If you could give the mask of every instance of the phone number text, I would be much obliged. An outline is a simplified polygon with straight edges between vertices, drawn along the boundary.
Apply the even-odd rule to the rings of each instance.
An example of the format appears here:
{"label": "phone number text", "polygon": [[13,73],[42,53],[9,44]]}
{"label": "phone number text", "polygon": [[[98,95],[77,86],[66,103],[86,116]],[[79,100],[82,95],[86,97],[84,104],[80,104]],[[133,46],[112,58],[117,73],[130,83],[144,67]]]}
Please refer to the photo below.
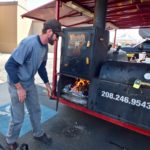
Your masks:
{"label": "phone number text", "polygon": [[129,97],[120,95],[119,94],[115,94],[107,91],[101,91],[101,96],[115,101],[119,101],[127,104],[132,105],[139,107],[145,108],[146,109],[150,109],[150,102],[144,101],[142,101],[138,99],[132,98],[130,99]]}

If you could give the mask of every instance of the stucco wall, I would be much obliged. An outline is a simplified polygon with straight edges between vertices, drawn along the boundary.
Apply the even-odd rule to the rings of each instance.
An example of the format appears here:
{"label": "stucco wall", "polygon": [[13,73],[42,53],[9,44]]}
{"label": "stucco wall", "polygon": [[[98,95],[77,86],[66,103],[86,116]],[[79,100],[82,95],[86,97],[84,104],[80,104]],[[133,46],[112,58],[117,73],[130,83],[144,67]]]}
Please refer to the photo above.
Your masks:
{"label": "stucco wall", "polygon": [[30,35],[32,23],[32,20],[31,19],[23,18],[20,16],[28,11],[27,10],[19,4],[18,3],[17,10],[17,44],[19,44],[22,39]]}
{"label": "stucco wall", "polygon": [[31,34],[41,34],[43,26],[43,22],[34,20],[32,23],[32,27]]}
{"label": "stucco wall", "polygon": [[2,5],[1,3],[0,8],[0,52],[11,52],[13,48],[15,48],[17,44],[17,6],[16,4]]}
{"label": "stucco wall", "polygon": [[[30,19],[26,18],[22,18],[21,15],[27,12],[26,5],[26,0],[20,0],[17,2],[0,2],[0,52],[9,53],[13,52],[14,47],[15,49],[22,39],[30,35],[37,34],[41,34],[43,26],[43,22],[37,21]],[[49,51],[52,52],[53,52],[53,46],[49,46]]]}
{"label": "stucco wall", "polygon": [[32,23],[31,19],[23,18],[20,16],[28,11],[26,8],[27,1],[25,0],[18,0],[18,3],[17,1],[11,2],[0,2],[0,52],[11,53],[15,47],[19,44],[21,40],[29,35],[30,33]]}

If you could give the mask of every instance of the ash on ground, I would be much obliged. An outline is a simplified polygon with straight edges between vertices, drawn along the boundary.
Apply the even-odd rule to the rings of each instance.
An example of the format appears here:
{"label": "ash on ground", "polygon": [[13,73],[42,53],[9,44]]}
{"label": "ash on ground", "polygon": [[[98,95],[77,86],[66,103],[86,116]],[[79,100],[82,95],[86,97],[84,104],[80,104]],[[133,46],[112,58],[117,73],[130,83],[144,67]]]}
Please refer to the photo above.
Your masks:
{"label": "ash on ground", "polygon": [[77,123],[75,123],[71,126],[69,126],[63,130],[63,134],[67,137],[75,137],[79,135],[84,131],[85,127],[80,125],[76,122]]}

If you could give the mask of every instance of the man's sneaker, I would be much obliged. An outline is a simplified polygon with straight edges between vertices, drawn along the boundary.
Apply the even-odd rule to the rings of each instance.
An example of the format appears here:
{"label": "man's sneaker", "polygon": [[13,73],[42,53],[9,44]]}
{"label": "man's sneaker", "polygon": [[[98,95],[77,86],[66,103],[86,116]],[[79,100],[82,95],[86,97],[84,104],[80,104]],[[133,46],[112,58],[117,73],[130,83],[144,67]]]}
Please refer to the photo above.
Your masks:
{"label": "man's sneaker", "polygon": [[7,150],[17,150],[18,146],[19,147],[18,143],[14,142],[16,143],[8,144],[7,142]]}
{"label": "man's sneaker", "polygon": [[29,148],[28,144],[24,143],[20,146],[20,150],[29,150]]}
{"label": "man's sneaker", "polygon": [[42,136],[38,137],[35,137],[34,135],[34,139],[44,143],[44,144],[48,144],[46,145],[51,144],[52,140],[52,138],[47,135],[46,134],[45,132]]}

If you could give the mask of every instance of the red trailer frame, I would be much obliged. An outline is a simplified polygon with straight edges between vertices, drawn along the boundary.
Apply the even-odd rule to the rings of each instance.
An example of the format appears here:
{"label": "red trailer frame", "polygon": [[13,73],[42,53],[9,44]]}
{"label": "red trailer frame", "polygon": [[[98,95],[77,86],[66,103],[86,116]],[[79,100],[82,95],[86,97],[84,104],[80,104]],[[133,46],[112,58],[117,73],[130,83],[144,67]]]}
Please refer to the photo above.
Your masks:
{"label": "red trailer frame", "polygon": [[[55,99],[56,99],[62,103],[74,109],[81,111],[90,115],[101,119],[120,126],[131,130],[136,132],[150,137],[150,130],[146,130],[144,129],[131,124],[120,121],[104,115],[102,114],[97,113],[77,104],[71,102],[56,96],[57,74],[57,42],[55,42],[54,47],[54,52],[53,71],[52,90],[52,98]],[[131,16],[129,15],[130,20],[124,20],[124,22],[117,25],[121,28],[125,28],[135,26],[139,24],[139,26],[147,27],[150,26],[150,18],[148,14],[150,13],[150,10],[147,10],[148,7],[150,7],[150,0],[144,2],[147,4],[143,5],[145,11],[140,13],[140,16],[143,16],[147,19],[143,20],[146,21],[142,24],[138,19],[139,19],[138,17],[136,21],[135,17],[134,19],[132,18],[137,16],[139,12],[131,12]],[[112,10],[110,8],[110,10],[112,14],[107,15],[107,21],[111,20],[116,20],[120,18],[122,14],[119,14],[119,15],[116,13],[117,9],[119,9],[123,11],[127,8],[125,4],[128,1],[124,1],[124,4],[122,7],[118,7],[120,6],[113,3],[117,2],[118,4],[122,2],[123,2],[123,0],[115,0],[113,1],[109,0],[109,5],[111,6]],[[41,8],[43,9],[47,7],[50,3],[47,4],[42,6],[38,8],[23,15],[22,16],[22,17],[26,17],[34,19],[42,20],[43,21],[47,19],[48,18],[43,19],[39,18],[36,16],[37,14],[32,15],[32,12],[35,11],[39,12]],[[58,20],[64,18],[61,16],[60,18],[60,6],[62,1],[58,0],[56,0],[55,14],[55,18]],[[130,2],[128,5],[128,11],[130,8],[136,7],[140,10],[139,5],[143,2],[141,1],[136,1],[136,3],[132,4],[133,0],[130,5]],[[88,21],[83,21],[67,26],[78,26],[78,25],[91,22],[91,19],[86,20]],[[94,5],[92,4],[96,2],[94,0],[90,0],[89,2],[88,0],[89,5]],[[75,12],[68,15],[63,16],[66,17],[68,17],[79,13]],[[85,6],[85,4],[83,0],[82,2],[82,6]],[[65,2],[68,0],[62,0]],[[113,8],[116,8],[116,12],[114,9]]]}

